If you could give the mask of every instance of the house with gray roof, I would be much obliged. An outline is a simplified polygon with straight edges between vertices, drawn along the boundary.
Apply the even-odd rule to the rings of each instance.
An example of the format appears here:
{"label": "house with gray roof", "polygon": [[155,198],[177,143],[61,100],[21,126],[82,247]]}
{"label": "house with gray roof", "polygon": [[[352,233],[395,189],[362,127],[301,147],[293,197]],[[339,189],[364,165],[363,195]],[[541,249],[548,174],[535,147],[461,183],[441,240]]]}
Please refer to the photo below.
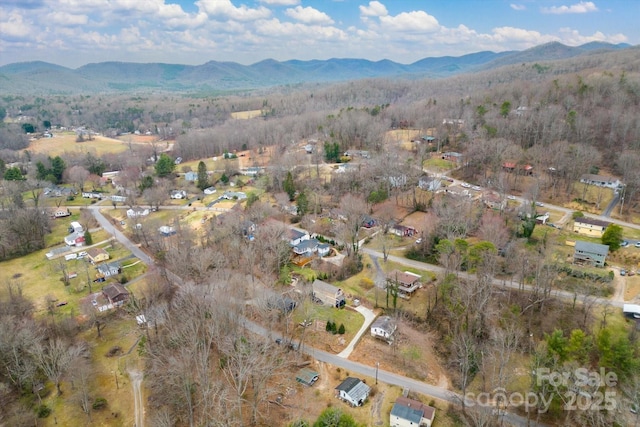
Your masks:
{"label": "house with gray roof", "polygon": [[353,406],[362,406],[368,397],[371,390],[371,388],[358,378],[351,377],[347,377],[342,383],[335,388],[336,396],[337,397]]}
{"label": "house with gray roof", "polygon": [[98,276],[103,277],[107,277],[114,276],[120,274],[122,270],[120,263],[116,262],[106,263],[97,266]]}
{"label": "house with gray roof", "polygon": [[574,259],[574,263],[582,264],[586,264],[598,267],[604,267],[609,248],[607,245],[598,244],[580,240],[575,242]]}
{"label": "house with gray roof", "polygon": [[312,284],[312,293],[314,300],[326,305],[339,308],[343,307],[347,303],[342,289],[321,280],[317,279]]}
{"label": "house with gray roof", "polygon": [[394,334],[397,329],[397,323],[389,316],[381,316],[374,321],[370,326],[370,330],[372,337],[381,339],[387,341],[390,345],[393,341]]}
{"label": "house with gray roof", "polygon": [[435,416],[435,408],[418,401],[400,396],[402,397],[398,397],[392,408],[390,415],[390,427],[431,427]]}

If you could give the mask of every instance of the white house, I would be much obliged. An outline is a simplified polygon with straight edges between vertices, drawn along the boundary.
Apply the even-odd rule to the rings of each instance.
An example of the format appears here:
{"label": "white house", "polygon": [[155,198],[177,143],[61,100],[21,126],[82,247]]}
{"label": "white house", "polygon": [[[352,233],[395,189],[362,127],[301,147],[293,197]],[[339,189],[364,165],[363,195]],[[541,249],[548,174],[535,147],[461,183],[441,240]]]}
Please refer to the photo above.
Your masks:
{"label": "white house", "polygon": [[311,239],[308,233],[295,229],[290,229],[289,234],[289,242],[290,246],[294,247],[299,245],[302,241]]}
{"label": "white house", "polygon": [[149,215],[149,208],[135,207],[127,210],[126,213],[128,218],[138,218],[143,217]]}
{"label": "white house", "polygon": [[205,189],[204,190],[204,194],[207,195],[211,195],[215,193],[216,193],[217,190],[212,186],[213,187],[209,187]]}
{"label": "white house", "polygon": [[395,321],[389,316],[382,316],[375,320],[371,326],[370,330],[372,337],[381,339],[386,341],[389,343],[393,342],[393,338],[394,334],[397,329],[397,325]]}
{"label": "white house", "polygon": [[85,242],[84,232],[73,232],[73,233],[69,235],[64,238],[65,244],[69,246],[83,246]]}
{"label": "white house", "polygon": [[347,402],[353,406],[362,406],[368,397],[371,390],[371,388],[358,378],[351,377],[347,377],[342,383],[335,388],[336,393],[336,397]]}
{"label": "white house", "polygon": [[620,180],[616,178],[609,176],[605,176],[590,174],[585,174],[580,177],[580,182],[585,184],[590,185],[615,189],[619,188],[622,184]]}
{"label": "white house", "polygon": [[437,191],[441,187],[442,183],[440,178],[432,177],[426,175],[419,178],[418,187],[423,190],[432,192]]}
{"label": "white house", "polygon": [[70,233],[76,232],[77,233],[82,233],[84,232],[84,228],[83,227],[80,223],[76,221],[72,221],[70,224],[69,229],[68,229]]}
{"label": "white house", "polygon": [[187,194],[186,191],[182,190],[172,190],[170,194],[170,198],[173,199],[185,199],[187,198]]}
{"label": "white house", "polygon": [[435,408],[418,401],[401,396],[397,398],[397,399],[390,413],[390,427],[431,427],[432,424],[435,417]]}
{"label": "white house", "polygon": [[102,194],[101,193],[93,192],[83,192],[82,195],[83,198],[96,199],[100,199],[102,198]]}

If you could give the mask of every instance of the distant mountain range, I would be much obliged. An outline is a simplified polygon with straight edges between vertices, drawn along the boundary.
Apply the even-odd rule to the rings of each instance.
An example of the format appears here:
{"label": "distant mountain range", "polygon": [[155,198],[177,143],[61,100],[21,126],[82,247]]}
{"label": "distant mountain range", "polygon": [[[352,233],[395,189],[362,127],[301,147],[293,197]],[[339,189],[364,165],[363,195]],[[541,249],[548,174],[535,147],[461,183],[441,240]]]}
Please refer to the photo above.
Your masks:
{"label": "distant mountain range", "polygon": [[320,82],[331,82],[371,78],[395,77],[412,78],[440,78],[458,74],[486,70],[512,64],[563,59],[594,53],[630,48],[628,44],[613,44],[593,42],[576,47],[566,46],[560,43],[553,42],[522,51],[510,51],[497,53],[486,51],[455,57],[450,56],[425,58],[408,65],[385,60],[375,62],[362,59],[337,59],[302,61],[292,60],[281,62],[270,59],[246,66],[237,63],[212,61],[197,66],[157,63],[106,62],[88,64],[75,69],[39,61],[10,64],[0,67],[0,92],[14,94],[55,93],[59,94],[154,90],[175,91],[203,91],[208,92],[246,90],[273,86]]}

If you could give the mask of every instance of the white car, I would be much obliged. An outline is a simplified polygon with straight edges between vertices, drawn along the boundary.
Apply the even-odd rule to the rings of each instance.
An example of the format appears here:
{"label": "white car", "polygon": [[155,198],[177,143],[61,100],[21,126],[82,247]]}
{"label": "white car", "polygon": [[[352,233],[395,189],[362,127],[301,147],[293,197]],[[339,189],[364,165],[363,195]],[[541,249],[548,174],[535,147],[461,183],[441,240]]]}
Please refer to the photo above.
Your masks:
{"label": "white car", "polygon": [[83,258],[89,255],[88,254],[86,251],[81,251],[80,253],[79,251],[77,258]]}
{"label": "white car", "polygon": [[470,188],[471,186],[470,184],[466,183],[462,182],[464,183],[459,184],[462,186],[460,187],[466,188]]}
{"label": "white car", "polygon": [[512,195],[508,195],[507,198],[509,200],[516,200],[516,197]]}
{"label": "white car", "polygon": [[545,205],[541,202],[535,202],[535,205],[539,207],[543,207]]}
{"label": "white car", "polygon": [[477,186],[472,186],[471,189],[475,191],[480,191],[482,190],[481,187]]}

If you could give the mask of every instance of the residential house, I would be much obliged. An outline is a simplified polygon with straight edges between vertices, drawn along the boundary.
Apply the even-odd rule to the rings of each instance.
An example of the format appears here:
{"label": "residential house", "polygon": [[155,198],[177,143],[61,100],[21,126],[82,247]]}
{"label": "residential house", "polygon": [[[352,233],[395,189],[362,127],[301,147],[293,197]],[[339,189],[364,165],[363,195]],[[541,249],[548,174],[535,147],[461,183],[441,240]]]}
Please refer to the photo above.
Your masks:
{"label": "residential house", "polygon": [[585,184],[614,189],[616,189],[622,186],[621,180],[610,176],[605,176],[590,174],[585,174],[580,177],[580,182]]}
{"label": "residential house", "polygon": [[455,152],[444,152],[442,155],[442,159],[450,161],[456,163],[462,163],[463,156],[461,153]]}
{"label": "residential house", "polygon": [[312,293],[314,300],[333,307],[339,308],[343,307],[346,303],[345,297],[342,289],[323,281],[316,279],[312,284]]}
{"label": "residential house", "polygon": [[344,153],[344,156],[349,157],[355,157],[370,158],[370,156],[369,151],[361,150],[349,150]]}
{"label": "residential house", "polygon": [[246,193],[242,192],[229,191],[225,191],[221,197],[222,199],[231,200],[243,200],[247,199],[247,197]]}
{"label": "residential house", "polygon": [[435,416],[435,408],[418,401],[401,396],[397,398],[397,399],[390,413],[390,427],[431,427]]}
{"label": "residential house", "polygon": [[101,264],[96,267],[99,277],[108,277],[115,276],[121,273],[122,269],[120,263],[116,262],[106,263]]}
{"label": "residential house", "polygon": [[429,191],[434,192],[438,190],[442,186],[442,182],[440,178],[428,176],[426,175],[419,178],[418,185],[419,188],[425,191]]}
{"label": "residential house", "polygon": [[359,166],[355,164],[347,163],[342,163],[337,166],[336,173],[354,172],[359,170]]}
{"label": "residential house", "polygon": [[310,239],[312,238],[303,240],[297,245],[293,246],[293,252],[301,256],[309,257],[316,253],[318,249],[319,241],[316,239]]}
{"label": "residential house", "polygon": [[598,244],[580,240],[575,242],[574,255],[574,263],[583,263],[592,265],[598,267],[604,267],[609,248],[607,245]]}
{"label": "residential house", "polygon": [[388,179],[389,183],[392,188],[400,188],[405,186],[407,182],[407,176],[405,175],[399,175],[395,176],[389,176]]}
{"label": "residential house", "polygon": [[117,305],[121,305],[129,299],[129,293],[124,286],[118,283],[113,283],[106,286],[102,289],[102,293],[104,297],[108,300],[110,304]]}
{"label": "residential house", "polygon": [[486,206],[491,209],[504,210],[506,206],[506,200],[498,194],[494,192],[485,192],[482,197],[482,200],[485,205]]}
{"label": "residential house", "polygon": [[550,214],[547,212],[542,215],[536,216],[536,224],[540,224],[545,225],[550,217]]}
{"label": "residential house", "polygon": [[69,246],[83,246],[85,242],[84,232],[74,232],[64,238],[65,244]]}
{"label": "residential house", "polygon": [[101,193],[93,192],[82,192],[82,197],[85,198],[94,199],[98,199],[98,200],[102,199],[102,195]]}
{"label": "residential house", "polygon": [[299,245],[302,241],[310,239],[310,238],[309,234],[305,231],[303,231],[295,229],[291,229],[290,228],[288,238],[289,236],[289,242],[290,246],[294,247]]}
{"label": "residential house", "polygon": [[60,218],[70,216],[71,214],[68,208],[58,208],[53,211],[51,216],[54,218]]}
{"label": "residential house", "polygon": [[110,257],[109,253],[105,249],[97,247],[87,249],[87,256],[89,260],[92,264],[96,264],[100,262],[107,261]]}
{"label": "residential house", "polygon": [[215,193],[216,193],[217,189],[216,191],[215,187],[212,186],[205,189],[204,190],[204,194],[207,195],[211,195]]}
{"label": "residential house", "polygon": [[587,235],[587,236],[600,238],[604,233],[605,229],[611,224],[608,222],[596,219],[584,217],[574,218],[574,224],[573,231],[579,234]]}
{"label": "residential house", "polygon": [[128,218],[138,218],[143,217],[149,215],[149,208],[135,207],[131,208],[126,211],[126,214]]}
{"label": "residential house", "polygon": [[319,376],[318,372],[314,371],[311,369],[306,367],[299,370],[296,375],[296,381],[297,381],[305,385],[310,386],[314,384],[318,380]]}
{"label": "residential house", "polygon": [[187,171],[189,172],[186,172],[184,177],[187,182],[193,182],[197,181],[198,177],[198,176],[197,172],[191,171]]}
{"label": "residential house", "polygon": [[416,234],[417,230],[412,227],[405,226],[398,224],[394,224],[394,225],[390,227],[389,231],[390,233],[400,237],[410,237]]}
{"label": "residential house", "polygon": [[263,172],[263,168],[257,167],[250,167],[243,169],[241,172],[242,174],[248,176],[255,177],[262,173]]}
{"label": "residential house", "polygon": [[111,197],[111,201],[114,202],[119,202],[123,203],[127,201],[127,197],[126,196],[116,195],[112,195]]}
{"label": "residential house", "polygon": [[372,324],[370,328],[371,336],[377,338],[387,341],[389,344],[392,343],[394,334],[397,329],[397,325],[395,321],[389,316],[383,316],[376,319]]}
{"label": "residential house", "polygon": [[158,228],[158,232],[164,237],[168,237],[176,234],[176,231],[174,227],[168,226],[162,226]]}
{"label": "residential house", "polygon": [[170,194],[170,198],[173,199],[185,199],[187,198],[187,194],[186,191],[182,190],[172,190]]}
{"label": "residential house", "polygon": [[347,402],[353,406],[362,406],[368,397],[371,390],[371,388],[358,378],[351,377],[347,377],[342,383],[335,388],[336,396],[342,400]]}
{"label": "residential house", "polygon": [[397,289],[400,295],[406,297],[410,296],[414,292],[421,287],[420,276],[410,272],[402,272],[398,270],[394,270],[386,275],[386,279],[387,285],[397,286]]}
{"label": "residential house", "polygon": [[510,172],[515,172],[519,174],[526,175],[533,175],[533,166],[526,164],[518,164],[515,162],[504,162],[502,165],[503,170]]}

